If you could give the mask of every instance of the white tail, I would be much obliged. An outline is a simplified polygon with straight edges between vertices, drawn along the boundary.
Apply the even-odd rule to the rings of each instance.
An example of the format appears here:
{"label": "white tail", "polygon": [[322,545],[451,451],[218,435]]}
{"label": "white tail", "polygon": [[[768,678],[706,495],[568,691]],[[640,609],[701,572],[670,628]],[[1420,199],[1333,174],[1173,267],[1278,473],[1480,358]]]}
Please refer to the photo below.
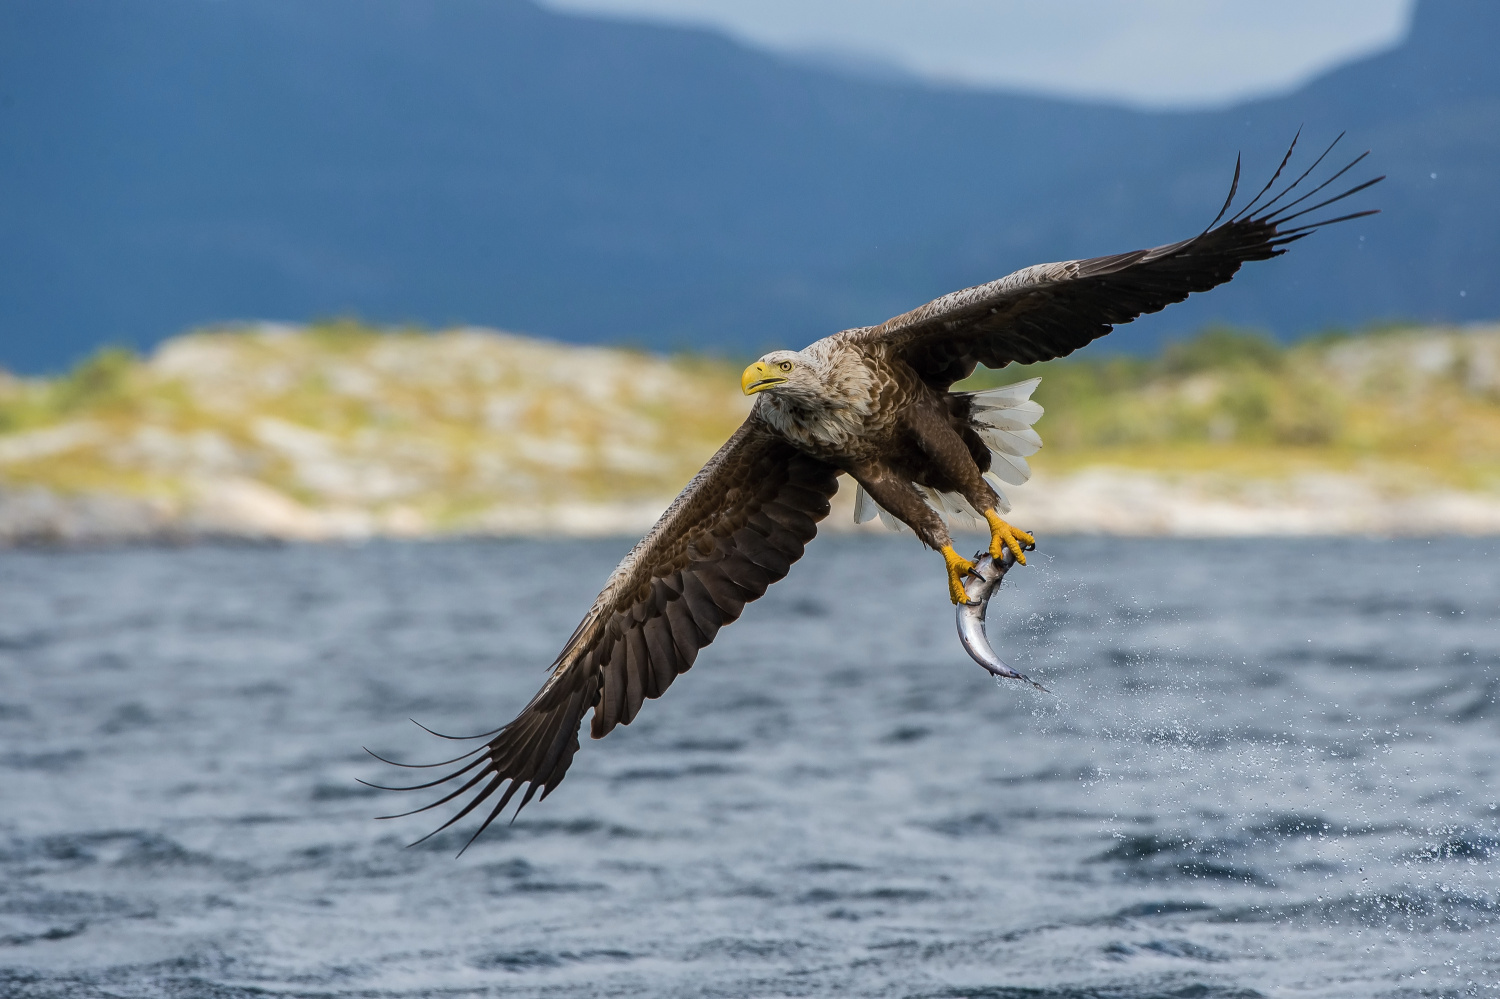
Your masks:
{"label": "white tail", "polygon": [[[971,415],[979,435],[991,452],[991,468],[984,476],[999,497],[998,508],[1001,513],[1009,512],[1011,505],[1000,484],[1021,485],[1029,479],[1031,471],[1025,458],[1041,448],[1042,440],[1032,426],[1044,413],[1043,407],[1029,398],[1042,379],[1038,377],[998,388],[966,394],[972,401]],[[957,493],[943,493],[921,486],[915,486],[932,508],[947,520],[951,527],[975,527],[983,524],[982,514]],[[905,525],[880,507],[860,485],[856,493],[854,517],[856,523],[864,523],[879,516],[887,528],[899,532]]]}

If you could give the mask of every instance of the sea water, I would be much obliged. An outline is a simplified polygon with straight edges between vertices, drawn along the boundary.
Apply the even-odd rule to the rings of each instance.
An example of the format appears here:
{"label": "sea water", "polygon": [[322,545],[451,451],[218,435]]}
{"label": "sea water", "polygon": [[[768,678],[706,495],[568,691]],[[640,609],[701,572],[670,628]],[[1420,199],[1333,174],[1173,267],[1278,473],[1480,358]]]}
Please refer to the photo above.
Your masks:
{"label": "sea water", "polygon": [[447,812],[376,821],[431,800],[355,782],[415,783],[433,771],[397,771],[362,752],[425,763],[457,752],[406,719],[458,734],[497,728],[521,708],[630,539],[0,553],[0,996],[532,996],[1267,997],[1500,996],[1500,546],[1489,540],[1162,541],[1049,538],[992,600],[989,629],[1000,654],[1053,691],[993,681],[960,650],[939,559],[911,539],[825,538],[630,726],[583,746],[562,786],[454,857],[476,824],[469,820],[411,849]]}

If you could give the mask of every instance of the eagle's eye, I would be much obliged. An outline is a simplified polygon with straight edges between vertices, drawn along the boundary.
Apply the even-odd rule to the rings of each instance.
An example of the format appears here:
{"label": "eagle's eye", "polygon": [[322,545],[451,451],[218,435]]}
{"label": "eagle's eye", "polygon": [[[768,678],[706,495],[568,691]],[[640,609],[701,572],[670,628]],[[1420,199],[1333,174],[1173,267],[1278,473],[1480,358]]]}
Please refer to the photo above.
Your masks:
{"label": "eagle's eye", "polygon": [[784,372],[790,372],[793,367],[793,363],[789,361],[779,362],[778,367]]}

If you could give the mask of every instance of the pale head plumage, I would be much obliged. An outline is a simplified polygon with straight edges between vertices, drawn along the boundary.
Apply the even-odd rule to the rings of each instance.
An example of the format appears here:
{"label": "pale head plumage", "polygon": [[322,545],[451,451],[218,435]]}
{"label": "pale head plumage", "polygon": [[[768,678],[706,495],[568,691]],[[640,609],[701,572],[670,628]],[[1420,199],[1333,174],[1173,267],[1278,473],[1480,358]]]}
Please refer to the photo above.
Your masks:
{"label": "pale head plumage", "polygon": [[799,351],[785,350],[771,351],[746,369],[741,379],[745,393],[758,396],[755,412],[785,437],[810,449],[841,448],[864,432],[876,398],[874,373],[861,352],[838,335],[821,340]]}
{"label": "pale head plumage", "polygon": [[815,358],[805,351],[777,350],[764,355],[746,369],[742,376],[742,389],[747,396],[768,393],[773,398],[808,407],[822,406],[828,394],[823,377]]}

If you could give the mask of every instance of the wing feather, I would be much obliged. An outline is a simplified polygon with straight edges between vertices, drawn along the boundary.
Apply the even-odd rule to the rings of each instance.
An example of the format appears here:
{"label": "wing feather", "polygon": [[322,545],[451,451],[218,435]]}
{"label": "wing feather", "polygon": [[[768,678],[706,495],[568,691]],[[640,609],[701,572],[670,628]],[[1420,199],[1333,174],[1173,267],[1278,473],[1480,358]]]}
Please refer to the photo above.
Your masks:
{"label": "wing feather", "polygon": [[724,622],[723,614],[710,593],[700,573],[685,574],[683,598],[690,616],[702,636],[704,645],[711,643]]}
{"label": "wing feather", "polygon": [[767,585],[784,577],[789,570],[792,559],[784,552],[771,543],[770,539],[747,525],[736,531],[732,536],[736,551],[749,561],[763,569],[768,577]]}
{"label": "wing feather", "polygon": [[664,614],[671,627],[673,638],[682,662],[681,671],[685,672],[695,661],[698,650],[707,645],[712,640],[704,636],[694,621],[684,601],[675,600],[666,607]]}
{"label": "wing feather", "polygon": [[637,716],[647,694],[647,683],[654,685],[654,674],[650,669],[649,661],[645,658],[642,637],[639,627],[631,627],[621,637],[616,647],[617,653],[624,662],[627,682],[625,711],[621,715],[622,723],[627,724]]}
{"label": "wing feather", "polygon": [[[1318,203],[1314,208],[1291,212],[1301,198],[1270,210],[1320,164],[1332,146],[1310,167],[1252,215],[1255,204],[1275,183],[1296,145],[1295,139],[1272,180],[1242,212],[1190,239],[1158,247],[1095,258],[1034,265],[987,284],[953,292],[883,324],[841,334],[873,346],[880,345],[913,366],[928,383],[943,389],[972,373],[979,363],[996,369],[1010,363],[1033,363],[1066,355],[1127,322],[1230,280],[1244,262],[1271,258],[1285,252],[1285,244],[1314,228],[1374,213],[1363,211],[1291,229],[1282,228],[1294,217],[1350,196],[1384,178],[1375,178]],[[1360,156],[1302,197],[1322,189],[1364,158]],[[1238,164],[1229,201],[1233,200],[1239,177]]]}
{"label": "wing feather", "polygon": [[617,718],[622,717],[627,683],[626,676],[626,665],[623,655],[615,655],[612,648],[605,661],[603,674],[604,684],[601,712],[603,717]]}
{"label": "wing feather", "polygon": [[591,736],[598,738],[637,717],[645,699],[660,697],[718,632],[786,573],[815,535],[818,522],[828,514],[838,470],[799,452],[753,414],[685,489],[615,570],[591,609],[570,637],[542,688],[515,720],[489,736],[476,773],[472,762],[427,787],[465,776],[468,781],[433,805],[475,793],[442,829],[472,812],[484,800],[500,795],[480,827],[481,833],[525,785],[518,811],[538,793],[544,799],[563,779],[579,746],[578,732],[585,712],[592,710]]}
{"label": "wing feather", "polygon": [[644,621],[640,632],[646,644],[646,657],[654,676],[650,697],[660,697],[670,685],[679,671],[680,662],[666,620],[658,614]]}

